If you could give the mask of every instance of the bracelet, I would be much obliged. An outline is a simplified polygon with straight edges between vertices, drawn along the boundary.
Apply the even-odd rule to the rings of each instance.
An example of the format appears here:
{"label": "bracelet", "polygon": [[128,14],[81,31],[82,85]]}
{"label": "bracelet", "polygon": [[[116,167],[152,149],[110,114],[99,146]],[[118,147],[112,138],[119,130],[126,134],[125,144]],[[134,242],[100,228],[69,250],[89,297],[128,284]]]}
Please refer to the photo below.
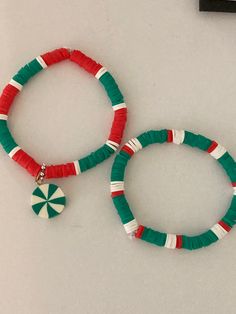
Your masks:
{"label": "bracelet", "polygon": [[[72,175],[78,175],[95,166],[108,158],[116,151],[120,144],[125,126],[126,122],[127,110],[123,96],[111,74],[100,64],[96,62],[78,50],[72,50],[65,48],[61,48],[48,52],[37,57],[20,69],[13,77],[3,90],[0,99],[0,143],[11,159],[15,161],[29,172],[35,179],[39,186],[34,190],[31,200],[31,204],[35,213],[41,217],[46,218],[50,218],[56,216],[64,209],[65,201],[65,197],[61,189],[55,185],[47,184],[42,184],[45,179],[65,177]],[[8,128],[7,122],[9,110],[15,97],[22,89],[29,79],[42,70],[50,66],[64,60],[69,60],[77,64],[95,77],[103,86],[111,102],[114,113],[114,118],[108,139],[103,146],[91,153],[87,156],[78,160],[64,164],[52,165],[39,164],[16,143]]]}
{"label": "bracelet", "polygon": [[[116,157],[113,164],[111,175],[111,183],[110,187],[112,199],[125,230],[128,235],[132,238],[138,238],[153,244],[171,249],[180,248],[191,250],[198,249],[209,245],[224,237],[236,223],[236,172],[235,161],[223,146],[201,135],[197,135],[188,131],[170,130],[162,130],[158,131],[154,130],[142,134],[126,143]],[[129,206],[124,193],[124,178],[126,166],[132,155],[148,145],[156,143],[167,143],[184,144],[195,147],[207,152],[221,164],[230,179],[234,192],[230,207],[223,218],[210,229],[204,233],[194,236],[166,234],[138,224]]]}

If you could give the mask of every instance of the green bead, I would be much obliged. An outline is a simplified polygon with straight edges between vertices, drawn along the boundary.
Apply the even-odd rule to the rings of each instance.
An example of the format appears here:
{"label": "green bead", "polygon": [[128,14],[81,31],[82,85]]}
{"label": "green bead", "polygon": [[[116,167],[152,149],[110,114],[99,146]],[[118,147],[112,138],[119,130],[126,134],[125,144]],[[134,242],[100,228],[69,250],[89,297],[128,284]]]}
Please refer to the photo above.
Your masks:
{"label": "green bead", "polygon": [[6,152],[8,154],[17,146],[18,146],[12,136],[9,130],[7,125],[7,121],[3,120],[0,120],[0,142],[3,148]]}
{"label": "green bead", "polygon": [[79,160],[79,164],[81,172],[83,172],[94,167],[112,155],[115,152],[110,147],[105,144],[103,146],[98,149],[87,156]]}
{"label": "green bead", "polygon": [[201,135],[197,135],[191,132],[187,131],[185,131],[185,136],[184,141],[183,143],[188,145],[192,147],[197,147],[202,150],[206,151],[209,147],[210,146],[212,141],[209,139]]}
{"label": "green bead", "polygon": [[104,87],[107,93],[107,94],[111,101],[112,105],[113,106],[124,102],[124,98],[119,88],[111,74],[109,72],[105,72],[100,78],[99,80]]}
{"label": "green bead", "polygon": [[163,246],[165,245],[166,239],[166,233],[162,233],[158,231],[153,230],[150,228],[146,228],[145,226],[141,239],[145,241],[162,247]]}
{"label": "green bead", "polygon": [[125,170],[128,160],[121,152],[115,158],[115,162],[113,164],[111,174],[111,181],[122,181],[124,180]]}
{"label": "green bead", "polygon": [[15,76],[13,76],[13,80],[14,80],[22,85],[26,84],[29,80],[32,77],[43,69],[43,68],[36,59],[34,59],[19,70]]}
{"label": "green bead", "polygon": [[121,220],[123,224],[125,224],[133,220],[134,218],[134,217],[131,211],[127,201],[124,195],[120,195],[113,198],[113,202],[116,208]]}

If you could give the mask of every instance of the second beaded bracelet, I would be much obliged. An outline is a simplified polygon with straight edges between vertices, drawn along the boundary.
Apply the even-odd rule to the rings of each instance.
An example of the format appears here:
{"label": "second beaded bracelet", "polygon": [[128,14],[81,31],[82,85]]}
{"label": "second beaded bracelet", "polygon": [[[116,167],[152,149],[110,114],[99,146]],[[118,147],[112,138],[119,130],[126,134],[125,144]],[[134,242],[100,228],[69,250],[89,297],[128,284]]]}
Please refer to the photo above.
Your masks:
{"label": "second beaded bracelet", "polygon": [[[152,130],[142,134],[126,143],[116,157],[112,167],[110,188],[113,201],[122,223],[127,234],[132,238],[140,239],[153,244],[171,249],[178,249],[182,248],[190,250],[193,250],[208,246],[213,243],[223,238],[231,229],[236,223],[236,167],[235,162],[231,155],[227,152],[225,148],[216,142],[209,139],[201,135],[198,135],[188,131],[180,130]],[[233,188],[233,195],[231,204],[224,217],[208,230],[201,234],[192,236],[184,235],[169,234],[155,230],[138,223],[134,216],[132,211],[125,196],[125,191],[124,180],[126,167],[129,161],[134,154],[143,148],[155,143],[161,144],[166,142],[177,144],[185,144],[189,146],[198,148],[206,152],[216,159],[223,168],[228,176]]]}

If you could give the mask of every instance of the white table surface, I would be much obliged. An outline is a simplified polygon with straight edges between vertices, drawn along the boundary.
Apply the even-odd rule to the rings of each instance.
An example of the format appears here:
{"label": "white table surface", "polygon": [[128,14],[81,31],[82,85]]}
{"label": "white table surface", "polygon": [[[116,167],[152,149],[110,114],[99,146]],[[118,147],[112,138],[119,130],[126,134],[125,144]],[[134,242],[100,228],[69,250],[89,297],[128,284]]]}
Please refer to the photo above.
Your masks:
{"label": "white table surface", "polygon": [[[50,221],[41,220],[32,212],[29,203],[34,184],[33,179],[1,150],[0,155],[0,304],[2,314],[138,314],[151,313],[172,314],[202,314],[235,313],[236,261],[236,230],[215,245],[193,252],[163,249],[140,241],[130,241],[124,231],[109,195],[109,178],[113,157],[97,167],[80,176],[51,181],[59,184],[67,195],[69,203],[62,215]],[[0,70],[0,88],[4,86],[18,69],[40,53],[64,46],[80,49],[107,67],[115,77],[125,97],[129,110],[129,118],[124,141],[146,130],[166,128],[188,129],[219,141],[236,157],[236,68],[235,64],[236,42],[236,14],[199,13],[197,0],[160,1],[122,0],[32,1],[0,0],[0,37],[1,47]],[[10,127],[19,145],[40,161],[59,163],[77,159],[101,145],[109,132],[112,114],[108,99],[96,80],[73,64],[65,62],[40,74],[29,82],[15,102],[9,120]],[[210,228],[225,212],[230,202],[232,192],[226,175],[213,159],[202,152],[185,147],[155,145],[139,153],[128,166],[126,179],[127,197],[137,218],[141,223],[165,232],[195,234]]]}

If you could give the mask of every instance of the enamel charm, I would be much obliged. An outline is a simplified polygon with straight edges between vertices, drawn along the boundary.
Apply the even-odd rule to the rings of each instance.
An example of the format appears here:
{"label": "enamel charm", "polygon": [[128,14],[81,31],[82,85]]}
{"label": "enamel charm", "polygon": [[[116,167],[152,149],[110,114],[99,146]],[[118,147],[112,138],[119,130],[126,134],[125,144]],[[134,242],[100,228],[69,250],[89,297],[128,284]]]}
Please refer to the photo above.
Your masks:
{"label": "enamel charm", "polygon": [[45,184],[47,183],[40,185],[33,191],[31,199],[31,204],[32,208],[36,215],[40,216],[39,217],[47,219],[52,218],[58,215],[62,212],[64,208],[66,203],[66,199],[64,194],[60,187],[54,184]]}
{"label": "enamel charm", "polygon": [[33,210],[39,217],[47,219],[52,218],[60,214],[64,209],[66,203],[66,199],[64,194],[60,187],[54,184],[49,184],[43,183],[45,175],[46,167],[45,163],[43,163],[40,171],[37,176],[35,180],[38,185],[38,187],[33,191],[31,199],[31,205]]}

